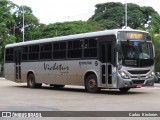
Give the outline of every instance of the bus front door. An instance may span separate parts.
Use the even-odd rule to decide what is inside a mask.
[[[100,43],[100,59],[102,63],[101,68],[102,72],[101,70],[101,85],[104,86],[112,86],[112,63],[111,65],[112,59],[112,55],[113,57],[112,53],[112,49],[113,45],[112,47],[112,42],[103,42],[105,43]]]
[[[15,67],[16,71],[15,69],[16,74],[15,72],[16,76],[15,74],[16,80],[18,82],[22,81],[21,80],[21,58],[22,54],[21,56],[21,51],[15,51]]]

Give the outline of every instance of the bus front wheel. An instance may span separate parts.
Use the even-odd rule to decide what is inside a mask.
[[[97,83],[97,78],[94,74],[90,74],[87,78],[85,82],[85,89],[87,92],[94,93],[98,92],[100,89],[96,86],[98,86]]]
[[[42,84],[38,83],[36,83],[34,74],[30,73],[27,78],[27,86],[30,88],[39,88],[43,85]]]

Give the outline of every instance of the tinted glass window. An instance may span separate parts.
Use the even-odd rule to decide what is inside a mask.
[[[84,57],[97,57],[97,40],[95,39],[85,39],[84,42]]]
[[[81,58],[82,57],[82,53],[83,41],[81,40],[72,40],[74,41],[69,41],[68,44],[68,58]]]
[[[32,45],[34,46],[29,46],[29,52],[39,52],[39,45]]]
[[[29,46],[29,60],[39,60],[39,45],[32,45],[34,46]]]
[[[53,43],[53,59],[65,59],[66,57],[66,42],[60,42],[56,43]]]
[[[52,43],[48,43],[46,44],[41,44],[41,51],[52,51]]]
[[[26,46],[22,48],[22,52],[23,50],[22,55],[22,62],[24,60],[28,60],[28,54],[29,56],[28,51],[28,46]]]
[[[52,43],[49,43],[45,44],[41,44],[40,58],[41,59],[45,60],[46,59],[52,59]]]
[[[13,48],[10,48],[6,49],[5,61],[8,62],[13,62]]]

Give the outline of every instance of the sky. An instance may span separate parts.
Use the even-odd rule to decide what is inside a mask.
[[[25,5],[31,7],[32,10],[34,15],[39,19],[40,23],[48,24],[52,23],[70,21],[81,20],[85,21],[89,19],[94,13],[95,9],[95,5],[97,4],[109,2],[118,2],[125,3],[125,1],[127,1],[127,3],[133,3],[137,4],[141,6],[149,6],[153,7],[160,15],[160,9],[159,4],[160,6],[160,0],[11,0],[14,3],[18,5]]]

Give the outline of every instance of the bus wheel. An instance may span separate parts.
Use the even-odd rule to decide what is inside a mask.
[[[35,82],[35,78],[34,73],[33,75],[32,73],[28,75],[27,80],[27,86],[30,88],[38,88],[42,86],[42,84],[38,83]]]
[[[129,88],[119,88],[120,91],[124,93],[129,91],[131,89]]]
[[[97,77],[93,74],[92,74],[88,76],[85,82],[85,89],[87,92],[94,93],[98,92],[100,90],[97,86]]]

